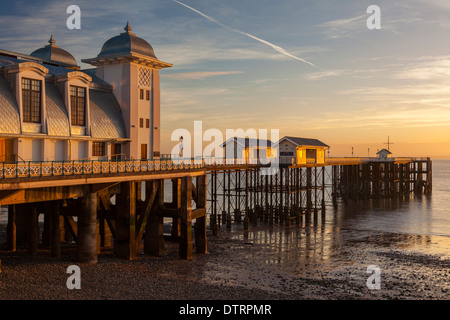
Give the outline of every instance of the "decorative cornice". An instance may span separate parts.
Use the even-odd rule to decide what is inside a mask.
[[[85,73],[80,71],[73,71],[63,74],[53,76],[56,80],[56,82],[79,80],[88,85],[92,82],[92,77],[91,77]]]
[[[4,66],[4,70],[8,73],[18,73],[26,71],[33,71],[44,77],[48,74],[49,70],[47,68],[40,64],[35,62],[21,62],[21,63]]]
[[[151,57],[144,55],[132,52],[126,55],[122,54],[111,55],[93,58],[87,59],[82,59],[82,62],[97,66],[122,63],[127,62],[131,62],[153,68],[158,69],[168,68],[173,66],[173,64],[167,63]]]

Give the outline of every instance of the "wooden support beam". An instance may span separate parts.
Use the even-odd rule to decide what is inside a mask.
[[[201,254],[207,254],[207,238],[206,233],[207,229],[206,222],[207,191],[207,178],[206,173],[205,175],[197,177],[197,185],[196,189],[197,193],[197,209],[192,212],[192,219],[196,219],[195,228],[195,239],[196,253]]]
[[[161,257],[165,254],[165,246],[163,230],[163,217],[158,215],[158,210],[164,203],[164,179],[159,180],[155,180],[146,184],[146,194],[149,201],[146,207],[146,213],[148,217],[148,222],[145,229],[144,252],[148,254]]]
[[[195,185],[191,179],[192,189],[192,197],[195,203],[197,204],[198,200],[197,189]]]
[[[82,198],[82,209],[78,217],[78,245],[77,258],[79,262],[87,264],[96,264],[98,259],[97,252],[97,206],[98,197],[97,193],[89,192]]]
[[[192,177],[183,177],[181,180],[181,207],[182,213],[180,229],[181,227],[181,237],[179,245],[179,254],[181,259],[191,260],[193,257],[192,227],[192,203],[191,205],[192,197]]]
[[[32,203],[59,200],[65,199],[69,199],[83,196],[85,191],[85,185],[77,185],[79,186],[61,187],[54,187],[34,189],[29,189],[15,190],[10,192],[8,191],[2,191],[2,194],[0,196],[0,205],[2,205]]]
[[[74,240],[76,242],[78,242],[78,230],[77,225],[74,220],[72,216],[63,215],[64,219],[65,225],[67,228],[67,229]]]
[[[8,215],[7,236],[7,250],[14,252],[16,251],[16,205],[9,205],[8,208]]]
[[[51,221],[50,226],[51,224],[50,245],[51,251],[50,253],[52,257],[59,258],[61,255],[61,231],[60,214],[62,205],[60,201],[52,201],[53,209],[50,214],[51,216]]]
[[[28,224],[28,253],[32,255],[34,255],[37,253],[39,240],[39,227],[38,218],[39,214],[36,206],[34,205],[29,205],[30,207],[29,219]]]
[[[177,179],[172,179],[172,202],[171,207],[175,209],[180,209],[181,207],[181,181],[178,177]],[[173,238],[179,238],[181,235],[180,223],[180,219],[178,215],[177,215],[173,217],[172,222],[172,227],[171,234]]]
[[[90,192],[97,193],[103,192],[104,191],[114,186],[116,186],[120,184],[120,182],[113,182],[109,183],[104,183],[94,184],[90,185]]]
[[[137,235],[136,239],[137,243],[140,243],[142,239],[147,225],[148,217],[153,206],[156,196],[158,189],[157,179],[146,183],[146,194],[145,205],[144,209],[139,218],[137,225]]]
[[[136,231],[136,193],[135,182],[123,182],[121,186],[121,193],[117,195],[117,210],[115,210],[116,215],[115,222],[114,252],[120,259],[133,260],[137,258]]]

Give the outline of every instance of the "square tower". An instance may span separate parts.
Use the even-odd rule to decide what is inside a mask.
[[[132,33],[128,22],[124,32],[106,41],[97,57],[89,59],[83,59],[82,61],[97,67],[96,72],[97,77],[113,86],[113,92],[121,108],[128,137],[131,141],[124,144],[122,152],[130,159],[150,159],[159,158],[160,152],[160,88],[159,69],[172,67],[172,64],[158,60],[151,45],[146,41]]]

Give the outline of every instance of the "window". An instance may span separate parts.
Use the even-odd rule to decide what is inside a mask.
[[[148,90],[146,90],[146,100],[149,101],[150,99],[150,91]]]
[[[22,92],[23,114],[23,122],[41,123],[41,81],[26,78],[22,78]]]
[[[71,124],[77,126],[85,126],[85,116],[86,98],[85,100],[86,94],[86,88],[73,86],[70,86],[71,108]]]
[[[93,142],[92,147],[92,156],[105,156],[106,152],[105,143],[103,142]]]
[[[147,120],[146,118],[146,128],[149,128],[150,123],[148,118]]]
[[[147,158],[147,144],[141,144],[141,158],[142,160],[146,160]]]
[[[144,90],[142,89],[140,89],[140,99],[143,100],[144,98]]]
[[[120,160],[122,159],[121,150],[121,145],[120,143],[116,143],[112,145],[112,155],[111,159],[114,160]]]
[[[145,119],[141,118],[139,120],[139,127],[142,128],[143,128],[143,122],[144,124],[143,120]]]

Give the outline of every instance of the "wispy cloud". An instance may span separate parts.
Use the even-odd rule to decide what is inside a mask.
[[[423,62],[415,63],[408,64],[404,69],[394,74],[394,78],[399,79],[405,79],[426,80],[446,78],[450,77],[450,56],[438,56],[434,57],[425,57]]]
[[[324,32],[327,38],[334,39],[346,37],[358,31],[365,30],[362,28],[366,28],[366,23],[367,15],[363,14],[354,17],[342,19],[338,19],[326,22],[318,25],[318,27],[324,28]]]
[[[188,72],[174,73],[165,75],[165,78],[180,80],[202,80],[211,77],[221,76],[228,75],[242,74],[244,72],[240,71],[210,71],[208,72]]]
[[[317,68],[321,69],[321,68],[310,62],[306,60],[296,56],[286,51],[286,50],[279,46],[250,34],[230,27],[219,22],[213,18],[187,5],[176,0],[172,0],[175,2],[193,11],[202,16],[211,22],[212,22],[231,31],[251,38],[262,43],[271,47],[278,52],[284,55],[305,63]]]

